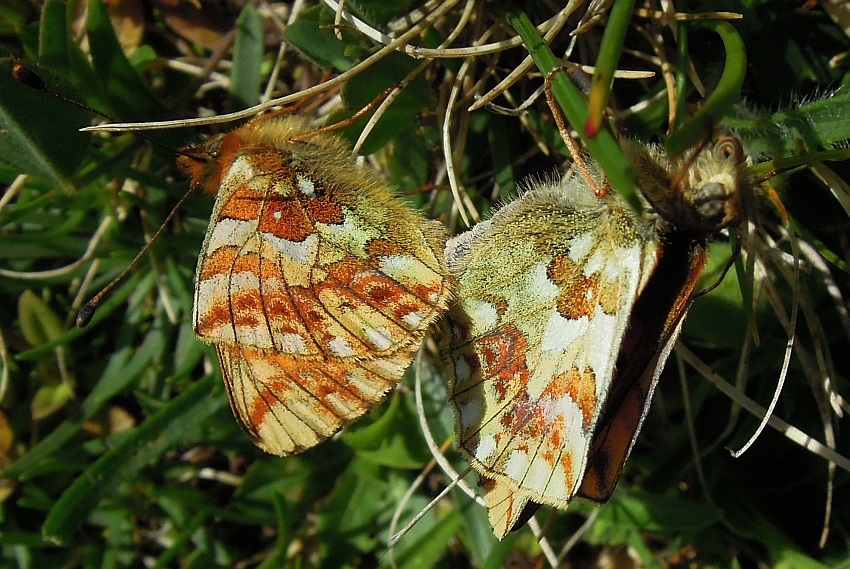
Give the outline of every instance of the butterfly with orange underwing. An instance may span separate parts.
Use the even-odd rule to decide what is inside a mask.
[[[743,220],[743,194],[754,190],[743,174],[743,152],[736,138],[724,138],[709,150],[695,150],[673,160],[660,147],[624,142],[624,149],[639,173],[638,189],[646,211],[638,213],[614,191],[600,197],[593,187],[604,186],[604,175],[592,161],[587,163],[590,180],[575,174],[556,180],[532,181],[519,198],[503,206],[489,219],[448,242],[446,253],[450,272],[458,278],[457,302],[449,308],[442,345],[448,375],[458,448],[481,477],[491,524],[498,539],[521,526],[541,503],[564,509],[575,497],[600,504],[609,500],[648,410],[654,388],[677,337],[707,259],[706,240]]]

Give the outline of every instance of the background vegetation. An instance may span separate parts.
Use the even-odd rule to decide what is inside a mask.
[[[0,178],[6,188],[0,203],[0,564],[13,567],[539,567],[557,563],[577,567],[850,567],[847,422],[848,326],[848,164],[832,162],[774,180],[801,243],[802,270],[796,283],[788,237],[774,206],[760,198],[740,265],[718,288],[695,302],[683,331],[682,348],[670,361],[646,424],[612,500],[601,509],[575,502],[567,511],[538,511],[539,535],[525,528],[498,543],[492,536],[484,509],[456,487],[390,548],[388,539],[452,481],[434,462],[420,425],[423,421],[459,473],[466,467],[451,446],[453,422],[432,341],[396,394],[342,435],[294,458],[273,458],[253,446],[231,416],[214,351],[194,339],[190,320],[194,270],[213,202],[208,196],[192,195],[148,254],[102,304],[87,329],[72,327],[78,307],[126,266],[185,192],[188,181],[175,167],[173,150],[234,123],[149,132],[159,145],[132,133],[80,133],[78,129],[102,118],[13,78],[16,62],[38,73],[52,91],[80,101],[119,121],[148,121],[218,115],[282,95],[302,105],[301,114],[336,122],[368,104],[387,87],[400,82],[404,87],[359,149],[411,201],[458,233],[516,191],[521,179],[565,169],[564,149],[543,98],[529,99],[544,81],[533,66],[493,103],[510,109],[530,100],[523,114],[468,109],[527,57],[520,42],[475,49],[515,37],[498,2],[349,1],[340,27],[330,6],[316,3],[185,3],[164,0],[111,3],[14,0],[0,7]],[[756,162],[833,148],[850,136],[846,87],[850,30],[834,23],[849,16],[837,3],[755,1],[698,3],[700,11],[736,9],[744,18],[733,22],[749,58],[742,92],[720,124],[740,137]],[[650,3],[628,17],[620,69],[655,71],[649,78],[616,80],[608,108],[617,130],[643,140],[663,140],[669,129],[669,94],[675,93],[684,117],[712,93],[728,55],[719,35]],[[570,62],[615,64],[599,44],[609,16],[604,8],[579,2],[571,16],[553,2],[528,2],[522,8],[534,24],[548,22],[554,54],[565,53],[581,20]],[[797,301],[800,314],[790,372],[775,415],[826,446],[806,449],[791,440],[795,431],[767,429],[741,459],[729,455],[751,436],[759,420],[719,389],[719,376],[765,407],[778,381],[788,334],[783,323]],[[357,66],[389,40],[368,29],[396,37],[419,21],[409,40],[365,69]],[[705,287],[715,281],[732,253],[727,238],[714,242]],[[354,142],[365,127],[365,118],[341,131]],[[423,390],[423,409],[413,403],[416,374]]]

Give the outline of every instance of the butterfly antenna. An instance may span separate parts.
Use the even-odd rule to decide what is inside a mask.
[[[155,233],[124,270],[85,304],[79,311],[76,318],[76,326],[81,328],[85,326],[92,320],[97,306],[104,296],[127,275],[161,235],[165,228],[177,212],[186,202],[194,190],[194,185],[184,195],[173,208]],[[65,96],[55,91],[48,86],[39,75],[19,62],[15,62],[12,71],[14,77],[23,84],[32,89],[43,92],[88,111],[110,121],[115,120],[106,114],[81,102]],[[162,148],[167,148],[171,153],[176,150],[140,132],[140,136],[146,140]],[[203,160],[200,157],[178,150],[179,154],[195,160]]]
[[[303,133],[290,137],[291,142],[301,141],[312,138],[316,136],[334,131],[352,124],[361,118],[366,114],[375,108],[395,91],[400,88],[400,84],[396,83],[386,88],[383,92],[376,97],[367,105],[359,110],[352,116],[339,122],[318,129]]]
[[[564,67],[556,66],[547,74],[544,85],[544,90],[547,102],[553,114],[553,117],[558,128],[559,132],[573,159],[573,163],[598,198],[604,197],[608,191],[607,182],[600,187],[592,175],[582,153],[573,139],[570,133],[570,128],[566,125],[563,114],[555,99],[551,88],[551,84],[555,73],[564,70]]]
[[[110,122],[115,122],[115,119],[107,114],[102,112],[79,101],[61,94],[50,88],[39,75],[19,62],[13,63],[12,74],[17,80],[29,88],[46,93],[61,100],[86,110]],[[136,134],[147,141],[170,152],[175,152],[179,154],[186,155],[184,152],[175,149],[147,135],[141,131],[136,131]]]
[[[172,209],[158,229],[142,249],[137,254],[125,269],[85,304],[78,313],[76,319],[76,326],[83,329],[91,320],[94,315],[97,306],[105,295],[111,291],[134,267],[161,235],[167,226],[176,214],[179,209],[184,205],[197,186],[193,185],[183,196]]]
[[[61,94],[55,91],[48,86],[39,75],[19,62],[15,62],[12,68],[12,74],[19,82],[32,89],[43,92],[61,100],[86,110],[107,120],[112,121],[113,119],[106,114],[81,102]]]

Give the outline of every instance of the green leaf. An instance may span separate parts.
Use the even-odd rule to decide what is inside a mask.
[[[23,26],[29,21],[37,17],[37,5],[25,0],[7,0],[0,5],[0,33],[4,36],[12,36],[20,31]]]
[[[231,105],[232,109],[240,109],[252,106],[259,102],[261,79],[261,66],[263,58],[263,43],[264,37],[262,20],[256,8],[250,4],[246,4],[242,10],[237,23],[234,47],[233,65],[230,73],[231,81],[230,87]]]
[[[635,211],[640,212],[643,208],[635,189],[638,179],[637,173],[611,134],[606,130],[601,130],[593,137],[588,136],[584,128],[579,128],[577,132],[581,140],[592,156],[597,161],[615,189],[631,204]],[[536,29],[524,13],[510,12],[507,17],[508,23],[517,31],[541,72],[546,76],[557,66],[557,60]],[[551,86],[552,92],[562,109],[569,124],[574,126],[586,124],[588,116],[587,106],[583,96],[563,71],[553,75]]]
[[[60,319],[43,300],[28,289],[19,297],[18,311],[22,333],[29,344],[33,346],[39,346],[55,340],[62,335],[63,327]]]
[[[48,93],[30,88],[14,78],[11,60],[0,60],[0,160],[20,173],[38,175],[50,180],[67,190],[71,189],[68,178],[76,171],[85,155],[90,139],[90,134],[80,133],[79,129],[90,124],[91,116],[89,112],[60,99]],[[54,92],[67,93],[71,88],[59,78],[46,70],[36,66],[33,70]]]
[[[32,418],[37,421],[45,418],[64,406],[73,398],[74,394],[71,386],[64,382],[59,383],[44,385],[38,388],[31,404]]]
[[[39,63],[44,66],[59,69],[67,69],[69,64],[68,44],[69,34],[67,23],[66,3],[60,0],[50,0],[43,6],[39,35]]]
[[[716,87],[694,116],[684,123],[665,143],[665,147],[670,154],[674,155],[683,151],[704,139],[714,126],[719,123],[732,106],[740,100],[741,88],[746,72],[746,52],[742,38],[729,22],[704,21],[699,24],[716,32],[723,40],[725,51],[725,61],[723,73]]]
[[[584,126],[585,133],[591,137],[595,137],[603,123],[605,110],[607,106],[615,73],[619,63],[625,37],[630,23],[634,5],[634,0],[621,0],[612,5],[600,47],[595,70],[588,99],[588,118]]]
[[[341,72],[348,70],[353,66],[355,60],[347,54],[347,44],[354,41],[350,32],[342,31],[344,40],[342,43],[336,36],[333,30],[323,26],[333,25],[333,13],[324,6],[319,5],[301,12],[295,22],[289,25],[284,32],[284,39],[308,58],[324,69],[335,69]]]
[[[132,294],[148,290],[154,285],[154,275],[150,273],[142,277],[132,277],[110,295],[105,302],[99,304],[96,312],[86,328],[74,328],[64,331],[61,336],[31,349],[19,353],[15,358],[21,361],[35,360],[59,345],[67,344],[91,330],[95,329],[98,324],[114,311],[123,306],[126,301]]]
[[[143,120],[160,115],[163,110],[152,92],[127,59],[116,36],[109,17],[102,0],[91,0],[88,5],[87,19],[86,23],[92,60],[97,75],[105,80],[106,89],[113,107],[121,118],[132,120]]]
[[[510,120],[505,117],[495,116],[488,122],[487,136],[491,155],[495,180],[502,196],[517,196],[517,181],[513,165],[518,156],[518,151],[516,144],[519,133],[515,132],[516,121]]]
[[[442,556],[448,551],[450,543],[461,525],[462,519],[460,512],[454,511],[434,525],[417,540],[408,539],[403,550],[396,555],[396,566],[403,569],[426,569],[435,566]]]
[[[683,498],[646,494],[638,491],[622,492],[615,492],[614,498],[602,509],[597,520],[612,527],[633,528],[643,531],[667,531],[671,530],[692,532],[707,529],[722,519],[722,513],[718,508],[699,502]]]
[[[109,400],[128,389],[144,373],[153,365],[157,354],[162,351],[164,339],[161,333],[155,331],[148,334],[138,348],[125,348],[117,351],[110,357],[102,374],[81,405],[80,411],[70,417],[4,471],[2,475],[7,478],[26,477],[30,469],[34,468],[62,448],[73,437],[79,432],[85,422],[91,419]]]
[[[396,396],[392,396],[388,405],[383,409],[378,418],[367,424],[362,423],[353,428],[347,429],[343,432],[342,437],[343,441],[350,447],[355,450],[361,450],[374,449],[378,445],[380,440],[386,436],[393,428],[393,423],[401,405],[400,398]]]
[[[122,440],[85,470],[59,498],[48,514],[41,531],[46,539],[57,544],[65,542],[85,520],[100,500],[167,450],[182,442],[186,432],[202,424],[207,418],[227,405],[225,397],[211,398],[207,396],[216,380],[215,376],[209,375],[195,383],[188,389],[170,401],[156,414],[124,436]]]
[[[813,151],[828,149],[839,143],[850,139],[850,92],[839,91],[818,99],[771,114],[758,110],[749,109],[739,106],[733,108],[733,112],[724,119],[724,124],[733,130],[734,134],[740,138],[745,148],[752,153],[763,153],[773,156],[789,156],[798,152],[798,142],[802,142],[806,150]]]
[[[412,128],[415,120],[421,110],[433,102],[432,92],[421,72],[395,98],[392,103],[374,126],[359,152],[364,155],[372,154],[388,143],[394,140],[403,132]],[[350,79],[342,88],[341,95],[348,109],[361,109],[371,103],[389,87],[397,84],[407,76],[419,63],[404,54],[394,52]],[[369,113],[338,131],[352,142],[356,141],[373,112]],[[339,122],[353,115],[354,110],[348,110],[335,113],[328,120],[333,123]]]

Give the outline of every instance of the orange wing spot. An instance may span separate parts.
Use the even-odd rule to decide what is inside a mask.
[[[563,451],[563,439],[562,435],[566,429],[565,420],[563,415],[558,415],[557,418],[546,427],[546,439],[543,443],[546,449],[542,451],[542,456],[552,469],[555,469]]]
[[[517,421],[516,419],[515,412],[512,411],[504,414],[500,419],[500,423],[504,430],[513,434],[516,432],[515,425]]]
[[[257,219],[263,206],[263,202],[266,197],[264,194],[243,186],[233,192],[224,203],[222,203],[219,209],[219,219],[225,218],[246,221],[252,221]]]
[[[557,302],[558,311],[564,318],[576,320],[584,316],[592,319],[593,312],[598,302],[599,282],[598,273],[588,277],[584,276],[581,267],[574,262],[565,255],[559,255],[552,260],[547,270],[548,275],[561,289],[558,295]]]
[[[401,295],[399,289],[381,282],[376,283],[368,283],[372,286],[364,287],[364,291],[367,296],[374,304],[381,305],[392,305],[397,304]],[[407,313],[415,310],[415,308],[411,309],[406,306],[403,312]]]
[[[605,314],[615,315],[619,309],[620,301],[620,292],[621,286],[619,281],[608,283],[599,289],[598,302],[600,307]]]
[[[308,200],[306,206],[308,214],[315,223],[321,223],[327,225],[341,225],[345,219],[345,213],[340,205],[325,194],[318,194],[313,198]]]
[[[233,320],[233,314],[229,304],[226,300],[209,305],[207,312],[198,315],[198,321],[196,324],[196,332],[200,337],[205,337],[213,331],[222,326],[230,326]]]
[[[564,443],[563,436],[562,436],[564,431],[562,423],[564,422],[562,417],[558,419],[558,423],[561,423],[560,428],[552,428],[550,434],[549,438],[549,442],[552,448],[561,449]]]
[[[366,245],[365,250],[370,259],[374,261],[382,257],[400,254],[405,252],[403,248],[397,244],[385,239],[371,239]]]
[[[410,329],[420,329],[419,324],[414,322],[405,322],[404,317],[413,313],[431,313],[431,307],[403,288],[398,283],[392,279],[361,262],[353,259],[348,259],[333,264],[328,267],[329,276],[341,283],[355,295],[360,297],[368,304],[385,314],[389,314],[396,323]]]
[[[566,394],[570,396],[572,400],[576,402],[582,412],[583,426],[585,430],[589,429],[598,403],[596,392],[596,377],[592,368],[588,366],[582,372],[574,365],[569,372],[555,377],[544,393],[549,394],[553,397],[559,397]]]
[[[271,322],[276,333],[293,333],[304,334],[307,332],[301,324],[301,317],[289,295],[285,291],[279,290],[274,290],[263,293],[263,303],[265,307],[265,312],[269,315],[273,315]]]
[[[250,420],[246,423],[252,428],[254,438],[259,438],[259,434],[257,430],[263,423],[266,419],[271,407],[277,403],[275,394],[276,385],[265,384],[258,391],[256,398],[251,402],[250,415]]]
[[[268,196],[267,201],[259,218],[258,231],[294,242],[302,242],[310,235],[314,233],[314,225],[309,213],[299,200],[280,196]]]
[[[245,291],[247,292],[231,296],[230,305],[230,313],[234,327],[256,327],[265,324],[263,302],[253,291]]]
[[[524,388],[529,378],[529,372],[525,358],[528,347],[526,339],[522,333],[513,326],[506,326],[500,330],[479,339],[475,344],[479,362],[480,376],[489,380],[498,394],[497,401],[502,403],[509,394]]]
[[[263,424],[267,421],[281,421],[276,408],[288,407],[299,416],[305,425],[312,428],[314,416],[319,423],[337,425],[335,430],[367,410],[367,402],[377,395],[381,399],[386,390],[394,385],[396,379],[386,377],[378,370],[371,370],[367,365],[353,368],[350,363],[331,360],[307,360],[273,351],[235,348],[251,370],[255,370],[263,374],[260,381],[254,381],[251,385],[256,394],[245,401],[243,424],[257,439]],[[363,381],[369,388],[369,395],[362,392],[361,385]],[[406,360],[410,355],[405,352],[395,355]],[[324,439],[333,432],[316,432]],[[305,406],[310,408],[308,415],[303,415]],[[291,429],[298,429],[299,425],[291,424]],[[334,417],[328,422],[328,415]]]
[[[371,269],[367,265],[353,258],[347,258],[338,262],[329,265],[327,269],[330,277],[346,285],[352,282],[357,274]]]
[[[208,253],[204,259],[199,272],[197,279],[200,282],[215,276],[226,274],[230,272],[236,260],[240,248],[233,246],[222,246]]]
[[[502,415],[500,422],[506,432],[510,433],[515,440],[534,440],[544,436],[549,428],[543,408],[538,401],[531,401],[524,390],[511,401],[510,410]],[[528,454],[528,443],[515,443],[514,449]]]
[[[564,471],[568,487],[565,495],[572,495],[574,490],[574,484],[575,476],[573,472],[573,465],[572,454],[568,451],[563,451],[560,458],[561,467]]]
[[[232,264],[232,273],[235,274],[243,272],[249,272],[255,275],[262,274],[259,272],[261,261],[260,257],[257,253],[251,252],[253,253],[245,253],[237,257]]]
[[[445,281],[436,278],[431,285],[419,284],[411,287],[411,293],[418,298],[431,302],[438,298],[443,298],[446,290],[446,285]]]
[[[405,300],[410,301],[410,295],[394,281],[381,274],[373,272],[358,275],[356,279],[351,282],[351,289],[355,292],[370,300],[375,305],[381,307],[387,307],[391,308],[396,307]]]
[[[293,286],[288,289],[293,302],[307,329],[318,331],[325,331],[328,327],[328,314],[315,297],[312,290],[301,287]]]

